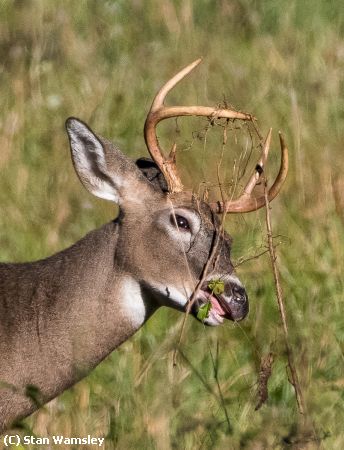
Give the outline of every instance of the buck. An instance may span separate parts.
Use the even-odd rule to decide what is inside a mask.
[[[0,264],[0,433],[67,389],[87,374],[111,352],[135,333],[160,306],[167,306],[196,316],[201,306],[210,302],[210,312],[203,320],[206,325],[219,325],[226,319],[241,321],[248,313],[248,300],[246,292],[234,271],[230,258],[231,237],[222,230],[218,213],[249,212],[262,207],[278,194],[287,174],[288,158],[286,147],[281,137],[281,165],[278,176],[267,194],[254,197],[253,190],[261,176],[270,146],[271,130],[264,143],[261,157],[241,196],[235,200],[206,203],[184,189],[176,168],[175,151],[167,158],[163,156],[156,134],[156,126],[162,120],[172,117],[192,115],[233,120],[253,120],[251,115],[230,110],[196,106],[168,107],[163,103],[167,93],[201,61],[197,60],[182,70],[164,85],[155,97],[145,123],[145,140],[153,161],[140,160],[136,163],[129,159],[107,140],[94,133],[86,124],[75,118],[69,118],[66,123],[74,168],[82,183],[91,194],[118,204],[121,211],[116,219],[91,232],[71,247],[43,260],[27,263]],[[209,287],[209,282],[215,279],[222,279],[224,288],[222,294],[215,294]]]

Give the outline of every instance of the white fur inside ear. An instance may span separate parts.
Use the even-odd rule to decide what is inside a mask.
[[[107,167],[103,145],[91,130],[83,123],[75,119],[69,119],[66,125],[67,131],[70,139],[70,143],[74,165],[79,176],[86,189],[94,195],[98,197],[116,202],[118,202],[118,195],[117,190],[112,183],[110,178],[107,174]]]

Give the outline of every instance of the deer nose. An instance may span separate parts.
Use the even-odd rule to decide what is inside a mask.
[[[235,303],[242,304],[247,303],[248,299],[245,289],[243,287],[236,285],[234,285],[232,289],[232,301],[237,302]]]
[[[230,304],[230,308],[232,313],[233,319],[238,321],[244,319],[248,313],[249,309],[249,303],[247,294],[245,289],[241,285],[234,284],[232,287],[231,297]]]

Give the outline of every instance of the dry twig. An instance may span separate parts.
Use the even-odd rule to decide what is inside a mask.
[[[258,400],[257,404],[255,408],[256,411],[260,409],[263,404],[267,401],[268,397],[268,381],[271,376],[272,372],[272,367],[274,360],[274,355],[271,351],[266,355],[261,357],[260,365],[260,369],[258,379]]]
[[[264,191],[266,207],[266,225],[269,251],[272,267],[278,305],[282,323],[288,362],[288,367],[290,371],[290,381],[294,388],[299,411],[301,414],[305,414],[305,404],[301,387],[298,377],[297,370],[296,370],[292,348],[289,342],[289,338],[286,312],[280,280],[280,275],[276,259],[277,259],[274,246],[271,219],[271,210],[268,195],[267,182],[265,178]],[[280,138],[282,141],[282,137],[280,134]]]

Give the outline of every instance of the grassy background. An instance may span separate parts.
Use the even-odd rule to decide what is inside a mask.
[[[203,64],[169,96],[170,103],[215,105],[225,99],[234,106],[257,115],[262,132],[274,127],[274,149],[270,171],[278,165],[277,130],[282,128],[290,148],[291,166],[287,184],[272,210],[274,231],[279,237],[279,262],[287,304],[291,338],[309,412],[324,449],[344,449],[344,393],[343,234],[344,220],[343,198],[344,68],[344,11],[340,0],[278,0],[261,2],[250,0],[159,0],[77,1],[3,0],[0,4],[0,260],[24,261],[42,258],[73,243],[91,229],[113,218],[116,210],[108,203],[92,198],[82,188],[73,171],[63,124],[72,114],[88,122],[94,130],[118,143],[126,154],[136,157],[146,153],[141,129],[155,90],[180,68],[202,55]],[[25,422],[38,435],[64,434],[68,436],[96,435],[107,436],[106,448],[128,449],[233,449],[306,448],[307,434],[302,429],[291,385],[287,381],[284,349],[268,255],[241,264],[237,270],[251,297],[251,314],[240,326],[228,323],[217,329],[207,329],[190,319],[183,347],[185,357],[174,370],[170,359],[182,316],[171,310],[160,310],[137,335],[115,352],[86,379]],[[167,148],[177,138],[185,184],[215,180],[216,162],[220,154],[221,129],[211,130],[204,142],[204,120],[180,119],[180,134],[173,121],[158,128]],[[226,226],[234,238],[234,260],[265,250],[264,210],[250,215],[229,217]],[[277,354],[269,388],[269,402],[255,413],[259,358],[271,349]],[[231,178],[233,163],[243,149],[231,134],[226,148],[227,168],[222,175]],[[219,348],[216,366],[230,424],[225,419],[225,412],[220,402],[211,358]]]

